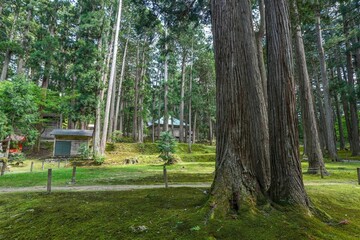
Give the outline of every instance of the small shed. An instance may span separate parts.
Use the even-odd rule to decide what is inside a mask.
[[[93,136],[93,130],[89,130],[67,129],[54,129],[50,134],[54,136],[54,147],[53,156],[62,157],[67,157],[76,156],[80,155],[79,150],[80,146],[83,144],[89,146],[91,140]]]
[[[180,120],[173,117],[169,116],[168,121],[169,130],[172,131],[173,129],[173,136],[178,139],[180,138]],[[152,132],[152,127],[154,124],[155,130],[154,137],[158,138],[159,136],[157,131],[156,130],[158,126],[162,131],[164,124],[164,117],[161,117],[159,120],[155,120],[154,123],[150,122],[148,122],[148,126],[149,132]],[[187,126],[188,125],[184,122],[183,124],[184,128],[184,135],[185,133],[185,129]],[[185,138],[185,135],[184,136]]]

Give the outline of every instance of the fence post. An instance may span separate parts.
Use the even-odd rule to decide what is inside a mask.
[[[76,183],[76,166],[74,166],[73,169],[72,174],[72,178],[71,183],[74,184]]]
[[[357,168],[358,184],[360,185],[360,168]]]
[[[163,170],[164,180],[165,184],[165,188],[168,188],[168,184],[167,171],[166,166],[164,163]]]
[[[324,178],[323,171],[323,166],[320,166],[320,172],[321,178]]]
[[[42,172],[44,170],[44,166],[45,160],[43,160],[42,163]]]
[[[34,162],[31,162],[30,172],[33,172]]]
[[[48,169],[48,176],[47,189],[47,193],[49,193],[50,195],[51,191],[52,177],[52,169]]]

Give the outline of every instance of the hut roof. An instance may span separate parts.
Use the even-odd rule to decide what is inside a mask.
[[[180,126],[180,120],[175,118],[173,118],[173,122],[174,126]],[[160,125],[163,125],[164,123],[164,117],[160,118]],[[169,115],[168,124],[168,125],[172,125],[171,115],[170,117]],[[156,124],[158,124],[159,120],[157,120],[153,122]],[[148,125],[151,126],[152,126],[152,122],[149,122]],[[186,124],[184,121],[183,125],[186,126]]]
[[[49,135],[62,136],[79,136],[92,137],[93,135],[93,130],[87,130],[69,129],[55,129],[49,133],[51,134]]]

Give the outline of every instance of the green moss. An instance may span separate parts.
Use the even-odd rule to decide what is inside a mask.
[[[203,193],[203,189],[180,188],[172,189],[155,189],[121,192],[79,192],[75,193],[61,192],[49,194],[6,194],[4,198],[0,198],[0,239],[30,239],[165,239],[254,239],[258,240],[287,239],[324,239],[331,240],[340,239],[345,240],[360,239],[360,211],[358,203],[360,196],[359,187],[355,186],[340,187],[336,186],[308,187],[307,190],[314,204],[323,208],[335,220],[330,223],[293,208],[267,209],[262,208],[243,211],[235,217],[230,215],[222,219],[215,217],[205,224],[205,220],[208,213],[206,205],[208,196]],[[140,226],[146,226],[146,231],[133,231]],[[350,223],[346,225],[337,224],[345,218]]]
[[[181,157],[182,161],[187,162],[215,162],[216,157],[214,153],[209,153],[211,154],[180,154],[179,156]]]

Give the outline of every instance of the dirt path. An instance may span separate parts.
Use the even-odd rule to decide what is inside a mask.
[[[52,187],[52,191],[78,192],[91,191],[125,191],[132,190],[149,189],[153,189],[164,188],[164,185],[96,185],[92,186],[60,186],[62,187],[56,186]],[[46,186],[35,186],[33,187],[28,187],[6,188],[0,188],[0,194],[3,193],[29,192],[46,192]],[[329,186],[348,185],[352,185],[360,187],[356,182],[330,182],[325,183],[321,182],[306,182],[304,186]],[[210,188],[211,183],[190,183],[186,184],[174,184],[168,186],[171,188],[187,187],[194,188]]]

